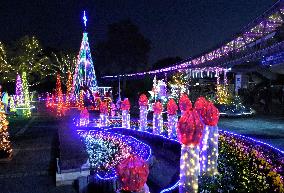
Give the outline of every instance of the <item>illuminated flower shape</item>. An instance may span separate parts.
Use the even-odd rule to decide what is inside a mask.
[[[121,183],[122,187],[123,190],[136,192],[134,191],[140,191],[143,187],[147,180],[148,175],[149,173],[149,169],[147,163],[141,158],[137,156],[131,155],[126,159],[124,160],[117,166],[117,173]]]
[[[180,98],[179,103],[179,107],[181,111],[186,111],[192,108],[192,104],[190,100],[187,95],[183,93]]]
[[[219,118],[219,111],[214,105],[212,102],[208,102],[208,105],[207,103],[205,114],[203,118],[204,124],[211,126],[213,126],[217,125]]]
[[[145,94],[141,94],[143,95],[140,95],[139,100],[139,106],[148,106],[148,99],[146,95]]]
[[[130,103],[128,99],[129,98],[125,98],[123,102],[122,100],[121,107],[121,109],[124,110],[129,110],[130,108]]]
[[[177,135],[180,142],[181,143],[185,145],[191,145],[195,146],[200,144],[200,141],[202,137],[203,127],[203,125],[196,110],[193,109],[193,110],[186,111],[186,112],[180,119],[178,123],[177,131]]]
[[[175,115],[177,113],[178,107],[175,101],[173,100],[175,99],[170,99],[167,105],[167,111],[169,115]]]
[[[155,102],[153,106],[154,115],[155,114],[161,114],[163,108],[161,103],[158,101],[159,102]]]
[[[198,113],[199,113],[202,118],[203,120],[204,118],[206,113],[206,109],[208,105],[209,102],[203,97],[199,97],[196,101],[194,105],[194,107]]]
[[[105,114],[109,113],[108,112],[108,107],[106,102],[101,102],[100,105],[100,113]]]

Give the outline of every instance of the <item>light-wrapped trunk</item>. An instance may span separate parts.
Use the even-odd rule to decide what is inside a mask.
[[[203,132],[201,141],[200,146],[200,173],[201,175],[207,171],[208,165],[208,146],[209,130],[209,126],[207,125],[205,125]]]
[[[162,129],[163,125],[163,121],[162,116],[161,114],[155,114],[154,112],[153,117],[153,134],[158,135],[160,135],[163,128]]]
[[[130,115],[128,110],[122,110],[122,127],[127,128],[125,129],[130,129]]]
[[[147,116],[148,112],[147,110],[147,106],[140,106],[140,110],[139,129],[141,131],[146,131],[147,127]]]
[[[181,150],[180,169],[180,178],[179,193],[197,193],[198,191],[198,185],[199,165],[199,146],[193,146],[183,145],[182,143]]]
[[[178,118],[176,114],[174,115],[169,115],[168,113],[168,137],[174,139],[172,138],[176,138],[176,131]]]
[[[218,130],[218,126],[209,126],[209,130],[208,147],[208,154],[207,169],[207,173],[210,175],[214,175],[218,173],[217,167],[218,153],[218,137],[219,139]]]

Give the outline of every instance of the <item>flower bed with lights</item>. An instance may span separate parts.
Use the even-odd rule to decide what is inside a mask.
[[[246,192],[246,190],[250,190],[250,192],[283,192],[284,182],[283,183],[284,169],[283,167],[284,163],[284,153],[270,146],[247,137],[224,131],[219,131],[219,148],[218,169],[219,175],[215,175],[214,177],[209,177],[204,175],[200,177],[199,184],[199,191],[206,190],[210,192],[216,192],[219,190],[233,192],[237,190],[241,192]],[[133,134],[133,132],[137,132],[136,137],[151,140],[151,136],[155,137],[156,136],[146,131],[138,131],[138,120],[131,120],[131,130],[119,128],[120,130],[115,129],[115,125],[121,125],[121,121],[113,121],[112,123],[114,127],[113,131],[117,132],[121,131],[127,138]],[[170,139],[160,136],[166,142],[171,142],[177,144],[177,140]],[[101,172],[100,176],[112,176],[116,174],[112,172],[108,174],[105,172]],[[178,182],[175,188],[173,187],[174,191],[178,192]],[[147,126],[152,126],[149,122]],[[178,177],[175,181],[179,181]],[[167,125],[163,126],[167,128]]]
[[[78,133],[82,138],[85,143],[87,152],[88,152],[90,164],[90,168],[99,175],[100,178],[116,178],[115,168],[119,163],[127,158],[131,155],[136,155],[144,160],[148,161],[151,155],[151,148],[147,145],[140,141],[130,136],[126,136],[109,132],[103,131],[92,130],[88,131],[84,130],[77,130]]]
[[[251,138],[224,131],[219,131],[219,145],[218,170],[219,174],[212,177],[209,177],[205,175],[200,176],[199,183],[199,192],[219,192],[234,192],[238,189],[238,192],[246,192],[246,190],[251,190],[248,192],[283,192],[284,182],[283,183],[284,171],[284,153],[273,147],[257,141]],[[136,130],[131,130],[120,128],[113,128],[113,132],[118,132],[124,135],[132,135],[139,139],[144,139],[144,141],[155,141],[160,140],[169,145],[170,144],[177,146],[179,141],[160,136],[153,135],[149,132],[145,132]],[[173,183],[173,185],[166,186],[168,187],[160,192],[178,192],[178,183]],[[174,148],[175,154],[179,154],[178,148]],[[172,181],[179,182],[179,177]]]
[[[209,177],[205,175],[200,177],[199,186],[199,191],[203,190],[211,192],[216,192],[219,190],[233,192],[236,190],[243,192],[250,189],[250,192],[283,192],[284,184],[283,180],[284,174],[284,153],[270,146],[247,137],[224,131],[219,131],[219,148],[218,169],[219,175],[215,175],[214,177]],[[124,135],[132,135],[133,132],[145,133],[145,137],[148,138],[153,134],[141,131],[125,130]],[[171,139],[164,138],[165,142]],[[175,189],[178,190],[178,183]],[[143,135],[139,135],[144,138]]]
[[[218,167],[219,175],[212,177],[201,176],[200,187],[202,191],[219,192],[218,190],[222,190],[222,192],[233,192],[237,190],[239,192],[284,192],[284,183],[283,179],[284,175],[284,152],[273,148],[247,137],[241,136],[224,131],[221,130],[219,140],[219,152]]]

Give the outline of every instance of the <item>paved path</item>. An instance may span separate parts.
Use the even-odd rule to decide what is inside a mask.
[[[262,116],[258,116],[246,118],[221,118],[219,122],[219,127],[224,130],[230,131],[247,136],[254,138],[272,145],[284,151],[284,117],[276,116],[268,116],[260,115]]]
[[[7,163],[0,164],[0,192],[7,193],[76,193],[75,189],[71,186],[57,187],[55,185],[55,173],[57,146],[56,142],[58,125],[57,122],[44,116],[35,116],[29,121],[19,121],[10,125],[16,128],[11,128],[11,138],[14,155],[12,160]]]

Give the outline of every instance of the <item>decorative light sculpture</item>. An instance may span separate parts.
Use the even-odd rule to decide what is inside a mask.
[[[15,106],[14,97],[12,96],[10,96],[10,112],[15,112],[16,111]]]
[[[130,103],[128,99],[129,98],[125,98],[123,102],[122,100],[121,106],[122,112],[122,127],[127,128],[125,129],[130,129],[130,112],[129,114],[130,107]]]
[[[181,117],[178,123],[178,127],[177,132],[179,141],[182,145],[181,148],[180,171],[180,176],[179,193],[198,193],[198,185],[199,165],[199,145],[202,135],[203,125],[196,110],[189,110]]]
[[[175,101],[173,100],[175,99],[170,99],[167,105],[168,121],[168,137],[171,138],[175,138],[176,136],[177,121],[178,121],[177,113],[178,107]]]
[[[205,126],[203,133],[202,140],[200,144],[200,170],[201,174],[206,173],[210,175],[213,175],[218,173],[217,169],[218,149],[218,129],[217,125],[219,118],[219,112],[212,102],[207,101],[204,97],[199,97],[196,102],[195,104],[195,108],[198,112]]]
[[[117,171],[122,187],[122,189],[126,191],[137,192],[145,193],[145,189],[144,191],[143,188],[147,180],[149,173],[149,169],[147,163],[141,158],[137,156],[131,155],[126,159],[124,160],[117,166]]]
[[[22,91],[23,89],[24,103],[24,107],[25,109],[23,111],[24,116],[29,117],[31,116],[31,112],[30,108],[31,110],[30,103],[30,98],[28,85],[27,81],[26,72],[23,72],[22,75],[22,84],[23,88]]]
[[[181,116],[188,110],[192,108],[192,104],[190,100],[186,94],[184,93],[183,93],[180,98],[179,101],[179,107],[181,112]]]
[[[18,74],[17,73],[16,84],[16,93],[15,91],[16,100],[15,100],[17,108],[18,107],[23,106],[24,102],[23,89],[22,80],[20,75]]]
[[[108,126],[109,122],[108,111],[107,103],[105,102],[101,102],[100,105],[100,126],[103,127],[104,127]]]
[[[84,31],[80,49],[77,61],[77,65],[75,70],[74,79],[73,77],[74,83],[73,81],[75,95],[78,96],[80,92],[80,87],[85,86],[87,86],[93,92],[97,91],[98,87],[95,72],[93,63],[90,49],[88,39],[88,32]],[[85,14],[83,18],[85,29],[86,27],[87,18]]]
[[[162,112],[163,108],[161,103],[158,101],[154,103],[153,108],[154,113],[153,114],[153,134],[158,135],[160,135],[162,131],[163,127],[163,123]]]
[[[68,71],[68,77],[66,85],[67,87],[66,97],[65,101],[65,105],[66,107],[70,107],[71,105],[71,101],[73,97],[72,98],[73,94],[73,85],[72,76],[70,71]]]
[[[210,103],[203,97],[199,97],[196,101],[194,105],[195,108],[198,113],[199,113],[200,117],[205,125],[202,136],[202,139],[200,143],[200,174],[203,174],[207,170],[208,150],[208,145],[209,129],[207,125],[206,125],[204,121],[204,117],[206,116],[208,103]]]
[[[1,100],[0,101],[0,158],[7,158],[11,156],[12,155],[11,142],[9,140],[8,125],[9,123],[6,117],[4,109],[4,106]],[[1,92],[0,94],[1,96]]]
[[[206,113],[203,119],[204,122],[207,128],[207,130],[209,130],[208,142],[208,146],[207,155],[208,156],[207,163],[205,163],[205,167],[206,167],[204,171],[205,172],[210,175],[214,175],[218,173],[217,167],[218,155],[218,140],[219,136],[218,131],[218,126],[217,126],[219,118],[219,112],[217,108],[215,107],[213,103],[209,102],[209,104],[207,106]]]
[[[139,122],[139,129],[140,131],[144,131],[147,130],[147,125],[148,121],[147,123],[148,107],[148,99],[146,95],[145,94],[141,94],[143,95],[140,95],[139,100],[140,111]]]
[[[84,108],[84,95],[83,90],[81,90],[79,96],[79,98],[78,96],[76,102],[77,104],[76,105],[79,110],[85,109]]]
[[[223,104],[228,105],[232,103],[232,98],[233,98],[232,94],[229,89],[228,86],[229,85],[223,85],[219,84],[218,86],[217,84],[217,94],[216,92],[217,98],[217,103],[219,104]]]
[[[63,97],[61,85],[61,82],[59,73],[57,73],[56,87],[56,91],[57,107],[57,114],[55,115],[59,116],[59,117],[63,115]]]

